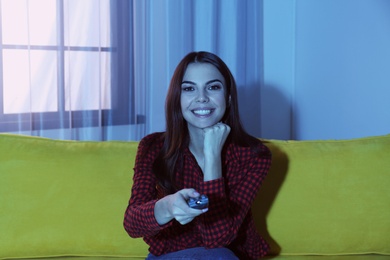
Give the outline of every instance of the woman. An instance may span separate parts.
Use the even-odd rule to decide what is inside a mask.
[[[166,132],[150,134],[140,141],[135,164],[132,194],[125,215],[124,226],[130,237],[143,237],[145,242],[150,246],[148,259],[256,259],[265,255],[268,250],[268,245],[256,231],[251,212],[251,205],[269,169],[271,162],[271,153],[258,139],[251,136],[244,131],[239,118],[236,86],[234,78],[225,63],[216,55],[206,52],[192,52],[185,56],[176,69],[172,78],[166,100]],[[195,209],[188,206],[187,199],[197,198],[202,194],[209,198],[209,208]]]

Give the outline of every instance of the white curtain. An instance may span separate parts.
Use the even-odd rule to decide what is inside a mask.
[[[165,130],[164,101],[169,82],[175,66],[187,52],[204,50],[216,53],[228,64],[237,81],[242,119],[248,131],[255,135],[260,135],[260,87],[263,75],[262,64],[262,0],[158,0],[18,0],[1,0],[1,86],[0,131],[62,139],[85,140],[138,140],[148,133]]]
[[[227,63],[235,77],[239,88],[240,109],[243,122],[249,133],[260,136],[260,87],[263,75],[262,64],[262,1],[256,0],[195,0],[191,1],[171,0],[163,1],[134,1],[134,20],[135,36],[137,43],[134,50],[138,55],[139,66],[135,67],[136,86],[146,86],[146,88],[135,88],[146,96],[142,100],[145,104],[139,114],[146,115],[146,126],[145,133],[164,130],[164,105],[167,88],[174,69],[182,57],[189,52],[203,50],[216,53]]]

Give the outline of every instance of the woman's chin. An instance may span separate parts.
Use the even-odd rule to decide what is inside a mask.
[[[193,124],[191,125],[189,124],[190,127],[196,129],[202,130],[213,126],[217,124],[218,123],[220,122],[218,120],[217,122],[213,122],[201,124]]]

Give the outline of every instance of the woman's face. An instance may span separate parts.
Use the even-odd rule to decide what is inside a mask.
[[[225,81],[222,75],[214,65],[207,63],[192,63],[188,65],[183,78],[181,88],[181,108],[184,119],[187,121],[189,129],[194,128],[198,128],[202,129],[213,125],[221,121],[224,115],[226,107],[225,91],[226,93]]]

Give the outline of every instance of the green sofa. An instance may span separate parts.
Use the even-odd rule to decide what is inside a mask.
[[[124,212],[130,195],[134,160],[138,143],[121,141],[97,142],[65,141],[18,135],[0,134],[0,259],[59,257],[63,259],[119,259],[145,259],[149,247],[140,239],[129,238],[122,225]],[[253,205],[253,212],[257,227],[272,247],[272,259],[390,259],[390,135],[348,140],[297,141],[263,140],[273,153],[273,163],[269,174]]]

